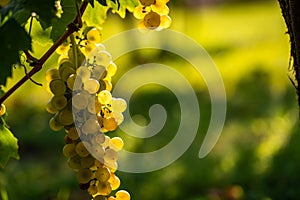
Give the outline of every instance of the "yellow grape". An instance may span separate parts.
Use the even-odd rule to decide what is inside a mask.
[[[102,66],[106,67],[110,64],[111,60],[112,59],[110,54],[106,51],[102,50],[104,51],[100,51],[97,53],[96,60],[96,64]]]
[[[107,74],[112,77],[113,76],[116,74],[117,69],[117,65],[115,63],[111,62],[107,67],[106,70],[107,68]]]
[[[165,28],[163,29],[170,27],[171,23],[172,23],[172,19],[167,15],[162,15],[161,17],[161,21],[160,28]]]
[[[81,164],[82,168],[89,168],[93,166],[94,166],[95,158],[91,155],[86,156],[88,157],[81,157]]]
[[[130,200],[130,195],[127,191],[123,190],[118,190],[120,191],[117,191],[115,195],[116,195],[116,200]]]
[[[49,85],[50,89],[50,90],[54,95],[58,95],[62,94],[61,95],[65,93],[66,91],[66,86],[64,81],[60,79],[54,79],[56,80],[52,80]]]
[[[51,99],[52,108],[54,108],[56,110],[60,110],[64,109],[67,105],[67,98],[63,95],[54,95]]]
[[[51,68],[46,71],[46,76],[45,74],[46,78],[46,81],[49,82],[55,79],[60,79],[60,77],[58,69],[54,68]]]
[[[115,119],[116,118],[110,117],[106,118],[104,118],[103,121],[103,126],[106,130],[110,131],[114,131],[118,126],[118,124]]]
[[[69,45],[62,45],[64,44],[60,45],[56,50],[56,53],[60,55],[65,54],[69,51],[70,47]]]
[[[72,104],[75,109],[81,110],[87,107],[88,103],[88,95],[86,93],[82,92],[75,94],[72,98]]]
[[[144,24],[146,28],[151,29],[155,29],[159,27],[161,19],[160,21],[160,15],[155,12],[152,11],[150,12],[149,13],[145,15],[144,20]]]
[[[82,82],[84,82],[89,79],[91,75],[91,71],[86,67],[84,66],[79,67],[76,71],[78,77],[79,76],[81,78]]]
[[[161,2],[160,2],[156,1],[158,2],[153,5],[151,5],[151,7],[152,11],[157,13],[161,15],[165,15],[169,14],[169,9],[168,7],[165,3]]]
[[[82,169],[81,162],[81,157],[77,155],[73,157],[68,160],[68,166],[72,169],[77,170]]]
[[[146,10],[148,10],[146,6],[146,9],[145,7],[141,5],[136,7],[135,8],[133,12],[134,17],[138,19],[143,19],[148,11]]]
[[[84,124],[82,127],[82,133],[87,134],[85,135],[89,134],[93,134],[97,133],[100,129],[100,126],[97,120],[93,118],[89,118]]]
[[[116,151],[112,149],[106,149],[104,155],[104,161],[109,163],[114,162],[116,162],[118,158],[118,155]]]
[[[67,80],[69,77],[71,75],[76,73],[74,69],[70,67],[64,67],[61,71],[60,69],[60,73],[61,79],[65,82],[67,82]]]
[[[77,174],[77,178],[79,182],[80,183],[87,183],[93,178],[93,174],[91,170],[89,169],[81,169],[77,172],[76,176]]]
[[[104,134],[103,133],[99,133],[101,134],[96,134],[98,135],[94,136],[93,140],[94,138],[95,143],[99,145],[99,144],[103,144],[105,142],[106,138]]]
[[[89,155],[89,151],[88,151],[86,146],[90,145],[86,142],[81,142],[83,141],[79,142],[76,146],[76,150],[77,154],[81,157],[85,157]]]
[[[66,144],[63,148],[63,155],[68,158],[69,158],[73,157],[77,155],[77,153],[75,149],[76,148],[75,144],[71,143],[72,144]]]
[[[157,1],[155,0],[139,0],[142,5],[145,6],[149,6],[155,3]]]
[[[104,165],[110,169],[111,173],[115,173],[117,171],[118,167],[118,163],[116,161],[114,162],[109,162],[105,161],[104,164]]]
[[[58,123],[54,117],[52,117],[49,122],[49,127],[54,131],[58,131],[62,129],[64,127],[62,125]]]
[[[98,188],[98,194],[105,196],[109,195],[111,193],[112,189],[111,184],[107,181],[105,182],[99,182],[97,186]]]
[[[96,47],[95,43],[91,42],[92,41],[87,41],[85,48],[85,54],[86,56],[90,56],[90,54]]]
[[[48,113],[53,114],[54,114],[59,110],[54,109],[52,105],[51,100],[49,100],[46,105],[46,109]]]
[[[122,113],[118,113],[114,112],[113,114],[115,119],[116,120],[118,125],[119,125],[123,122],[124,118],[123,114]]]
[[[93,155],[93,157],[94,155],[96,159],[102,159],[104,155],[105,149],[100,145],[96,145],[98,146],[93,146],[91,150]]]
[[[112,188],[112,190],[114,190],[118,189],[121,183],[119,178],[113,173],[112,172],[108,181],[110,184],[111,182]]]
[[[101,182],[105,182],[109,180],[110,176],[110,172],[108,168],[106,167],[101,167],[99,168],[98,168],[95,174],[95,177]]]
[[[112,98],[112,108],[113,112],[121,113],[125,111],[127,107],[127,104],[125,100],[121,98]]]
[[[112,83],[110,81],[104,80],[106,90],[111,91],[112,89]]]
[[[105,148],[107,148],[109,144],[110,138],[109,136],[105,135],[105,140],[101,145]]]
[[[89,190],[87,190],[90,195],[96,195],[98,192],[98,188],[96,184],[95,184],[90,184],[89,188],[87,189]],[[94,181],[90,182],[92,183]]]
[[[88,43],[89,42],[96,43],[100,43],[101,41],[101,39],[102,35],[100,30],[96,28],[92,28],[92,29],[88,31],[87,36]]]
[[[114,150],[115,151],[119,151],[123,148],[124,144],[123,140],[119,137],[114,137],[110,139],[109,144],[109,148]]]
[[[68,130],[66,130],[66,134],[69,135],[67,136],[73,140],[75,140],[79,139],[79,135],[75,126],[73,126]]]
[[[98,95],[98,101],[102,104],[110,104],[112,100],[112,96],[110,92],[108,90],[105,90],[101,91]]]
[[[71,109],[66,108],[64,109],[63,110],[59,112],[58,117],[59,121],[62,125],[66,126],[70,125],[74,123],[73,118],[73,114]]]
[[[98,65],[95,65],[92,70],[92,77],[98,80],[103,78],[101,77],[103,76],[105,71],[106,71],[106,68],[102,66]]]
[[[0,111],[0,116],[3,116],[5,114],[6,110],[6,108],[4,104],[1,104]]]
[[[96,80],[92,78],[90,78],[84,82],[84,90],[88,91],[90,94],[94,94],[99,90],[100,86],[99,82]]]
[[[115,197],[111,196],[106,200],[116,200]]]

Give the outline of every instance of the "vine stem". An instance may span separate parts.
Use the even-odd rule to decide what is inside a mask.
[[[73,33],[79,30],[82,26],[82,21],[81,17],[85,11],[88,5],[88,1],[84,0],[81,5],[79,9],[79,11],[73,21],[67,26],[67,30],[64,33],[47,51],[36,63],[33,63],[34,68],[20,80],[5,93],[0,99],[0,105],[10,96],[21,86],[27,81],[35,74],[41,70],[43,65],[48,59],[63,42]],[[29,54],[30,53],[25,51],[26,56],[27,56],[31,57],[28,59],[33,59],[33,57]]]

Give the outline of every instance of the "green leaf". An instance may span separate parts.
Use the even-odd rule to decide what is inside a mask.
[[[67,27],[73,20],[77,14],[77,6],[75,5],[79,5],[81,1],[77,0],[76,1],[72,0],[62,0],[61,3],[61,5],[63,10],[62,17],[60,18],[53,18],[51,23],[52,25],[52,29],[51,34],[50,36],[53,41],[55,41],[66,31]]]
[[[18,148],[18,141],[7,127],[5,127],[5,123],[3,119],[1,117],[0,124],[0,167],[3,168],[5,167],[9,159],[12,158],[19,159]]]
[[[97,2],[104,6],[107,6],[107,4],[106,0],[97,0]]]
[[[139,4],[138,0],[118,0],[117,3],[113,3],[113,0],[110,1],[109,5],[112,9],[112,12],[118,13],[121,18],[125,18],[126,14],[126,10],[133,12],[136,6],[140,5]]]
[[[94,7],[94,0],[87,0],[88,4],[89,2],[91,6]]]
[[[19,53],[20,50],[31,50],[31,39],[23,27],[20,26],[18,22],[14,19],[10,18],[4,25],[0,27],[0,37],[2,41],[1,40],[0,49],[0,71],[1,69],[0,78],[0,85],[6,85],[6,81],[7,77],[11,77],[11,69],[12,65],[20,62]]]
[[[94,5],[94,8],[93,8],[90,6],[88,6],[82,18],[84,22],[85,22],[87,26],[91,26],[95,27],[100,26],[104,23],[107,16],[108,15],[106,15],[109,8],[110,7],[100,5],[99,3],[98,3]]]

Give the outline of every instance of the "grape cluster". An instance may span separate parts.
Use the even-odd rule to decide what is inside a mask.
[[[139,27],[142,28],[146,28],[152,30],[160,30],[169,27],[172,21],[170,17],[168,16],[169,12],[169,7],[165,4],[167,4],[169,0],[139,0],[139,4],[135,9],[133,13],[136,19],[144,19],[140,22]]]
[[[81,189],[85,190],[96,200],[130,200],[130,196],[128,192],[124,190],[120,190],[116,192],[114,197],[111,193],[119,188],[120,184],[120,180],[115,173],[118,167],[118,153],[124,146],[123,140],[119,137],[110,137],[105,133],[115,130],[123,120],[122,112],[124,112],[127,106],[124,99],[112,97],[111,93],[112,87],[111,80],[117,70],[117,66],[112,60],[111,56],[100,42],[101,38],[101,34],[99,30],[94,28],[89,28],[88,31],[84,32],[82,38],[78,35],[60,46],[57,51],[60,55],[58,68],[50,69],[46,71],[46,79],[48,83],[49,89],[53,95],[46,107],[48,112],[54,114],[49,123],[50,127],[56,131],[64,128],[66,133],[65,138],[66,145],[63,148],[63,155],[68,158],[68,164],[75,172]]]

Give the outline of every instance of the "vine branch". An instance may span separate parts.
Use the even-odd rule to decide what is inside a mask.
[[[3,95],[0,99],[0,105],[10,96],[21,86],[27,81],[31,79],[32,76],[41,70],[43,65],[48,59],[55,51],[70,35],[79,30],[82,26],[82,20],[81,18],[87,7],[88,3],[86,0],[84,0],[81,5],[79,9],[79,11],[72,22],[67,26],[67,30],[64,33],[47,51],[43,56],[39,59],[38,60],[31,55],[28,51],[24,51],[24,52],[26,56],[30,61],[35,61],[30,64],[33,66],[33,69],[30,71],[20,80]]]

